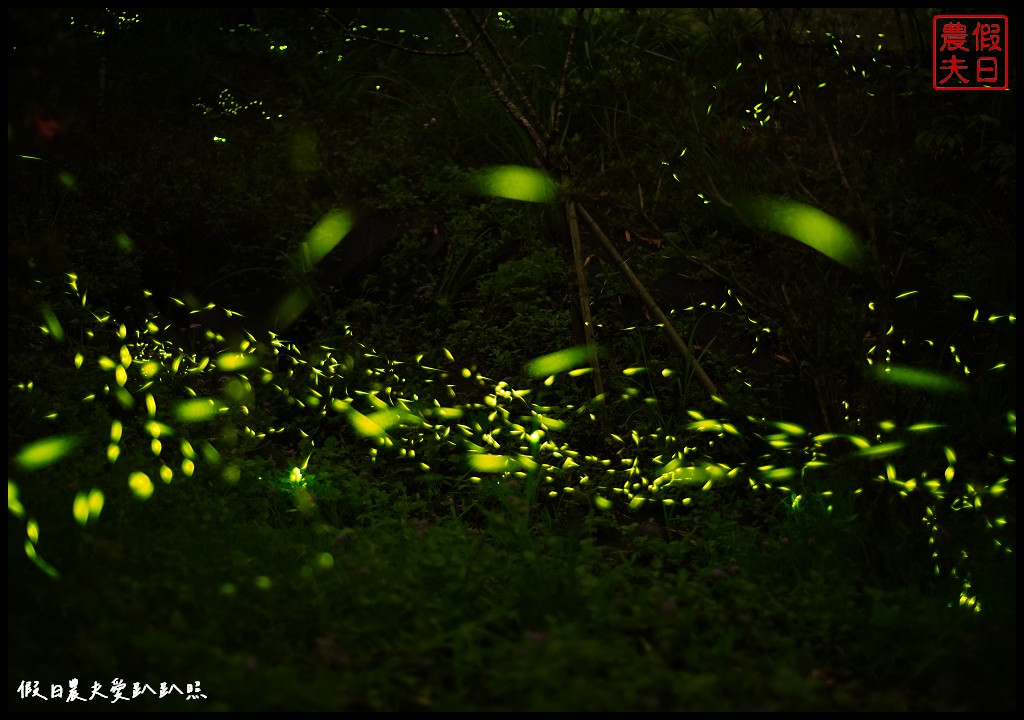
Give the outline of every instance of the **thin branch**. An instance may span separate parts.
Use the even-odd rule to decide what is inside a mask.
[[[515,75],[486,30],[484,23],[474,16],[471,9],[467,8],[466,13],[477,27],[478,37],[482,39],[500,67],[504,75],[509,81],[519,97],[519,101],[526,117],[535,125],[541,126],[540,118],[531,104],[527,95],[518,81]]]
[[[490,86],[493,93],[505,107],[506,109],[527,132],[537,149],[537,160],[542,166],[547,155],[547,144],[532,123],[525,116],[516,104],[507,96],[486,62],[477,50],[475,42],[468,37],[449,8],[441,8],[443,13],[457,34],[463,41],[466,46],[466,51],[478,66],[485,79]]]
[[[564,120],[564,101],[567,89],[568,76],[571,68],[574,49],[578,31],[582,23],[584,9],[580,7],[577,11],[577,18],[571,33],[562,70],[559,89],[553,121],[547,137],[549,144],[561,131],[561,126]]]
[[[693,370],[698,379],[711,396],[718,397],[718,391],[697,360],[645,287],[632,271],[618,252],[611,241],[596,222],[582,206],[577,206],[578,210],[622,273],[654,319],[660,323],[670,340]]]
[[[604,408],[605,391],[602,373],[600,366],[592,316],[590,310],[590,299],[586,271],[584,265],[583,254],[575,203],[571,200],[566,202],[566,211],[573,253],[573,260],[579,296],[579,305],[583,322],[585,340],[588,353],[589,364],[594,373],[594,382],[596,397]],[[607,418],[602,410],[601,415],[602,426],[607,423]]]

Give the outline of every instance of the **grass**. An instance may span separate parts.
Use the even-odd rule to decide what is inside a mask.
[[[422,361],[391,363],[348,338],[340,349],[304,353],[284,342],[251,343],[251,351],[204,358],[180,351],[159,332],[131,329],[76,302],[65,309],[85,332],[52,348],[61,324],[22,328],[27,353],[13,355],[9,377],[40,378],[10,384],[9,563],[9,710],[657,711],[1003,711],[1015,708],[1014,562],[1012,552],[977,552],[978,565],[948,564],[935,548],[936,529],[921,522],[921,495],[866,481],[884,458],[836,454],[823,475],[811,473],[793,436],[769,435],[766,426],[725,424],[694,413],[676,438],[661,430],[604,440],[604,451],[588,454],[571,449],[595,433],[583,411],[535,403],[537,397]],[[73,704],[20,696],[27,680],[45,695],[74,678],[88,698],[94,684],[108,698]],[[689,446],[686,483],[630,482],[673,467],[658,459],[675,443]],[[143,696],[110,705],[111,686],[120,680],[153,686],[172,682],[183,694]],[[26,440],[71,434],[74,446],[39,449],[42,461],[27,462]],[[762,435],[773,441],[774,463],[737,461]],[[178,411],[197,397],[216,409],[193,418]],[[728,482],[730,466],[749,482]],[[880,434],[869,447],[888,447]]]

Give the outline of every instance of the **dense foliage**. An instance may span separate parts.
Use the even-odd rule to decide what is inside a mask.
[[[930,92],[926,12],[774,9],[234,10],[9,10],[9,708],[42,708],[18,687],[98,681],[201,683],[207,700],[138,698],[124,708],[383,710],[1006,710],[1015,708],[1015,109],[1012,94]]]

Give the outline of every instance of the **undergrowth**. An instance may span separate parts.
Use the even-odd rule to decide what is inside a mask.
[[[580,351],[558,351],[527,364],[522,388],[462,365],[443,347],[403,360],[383,358],[349,332],[330,346],[299,347],[275,335],[217,334],[206,317],[233,315],[217,306],[187,307],[173,323],[153,310],[120,318],[92,309],[73,275],[64,291],[40,290],[43,324],[13,328],[28,352],[12,354],[9,372],[9,577],[12,625],[12,685],[39,680],[42,694],[77,677],[108,690],[112,680],[202,684],[203,702],[144,695],[126,708],[368,710],[923,710],[1006,709],[1012,705],[1013,647],[994,642],[1012,618],[1014,414],[985,433],[994,440],[988,457],[959,458],[949,427],[919,417],[903,422],[850,418],[849,431],[815,434],[792,422],[739,414],[720,401],[717,414],[690,409],[669,423],[650,398],[665,396],[676,379],[671,368],[623,367],[618,401],[579,401]],[[597,415],[612,407],[613,431],[602,436]]]

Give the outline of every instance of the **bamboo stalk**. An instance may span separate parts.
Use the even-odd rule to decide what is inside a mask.
[[[584,262],[575,201],[569,200],[566,203],[566,211],[573,253],[573,259],[579,298],[579,305],[584,327],[584,333],[588,354],[589,363],[594,373],[594,382],[596,397],[600,399],[602,426],[606,421],[603,409],[604,405],[605,391],[591,312],[589,290]]]
[[[637,295],[644,304],[650,314],[661,324],[672,343],[693,370],[698,379],[709,394],[714,397],[718,396],[717,388],[705,372],[687,345],[679,335],[643,284],[632,271],[616,249],[611,241],[596,222],[582,206],[577,206],[578,211],[591,228]]]

